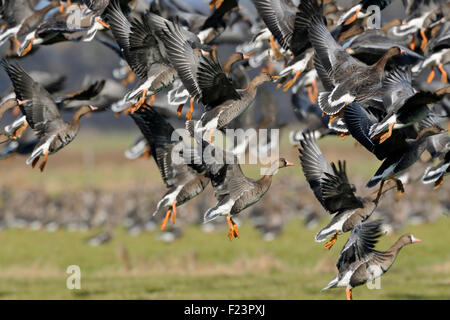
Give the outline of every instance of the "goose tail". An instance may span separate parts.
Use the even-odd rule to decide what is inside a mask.
[[[331,280],[327,286],[320,290],[322,291],[319,292],[322,292],[331,288],[335,287],[338,283],[338,276],[335,277],[335,278]]]

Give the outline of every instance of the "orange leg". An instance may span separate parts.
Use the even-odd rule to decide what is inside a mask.
[[[28,123],[26,123],[24,124],[15,130],[14,134],[13,135],[13,139],[15,140],[21,137],[23,133],[27,128],[28,127]]]
[[[410,45],[409,44],[410,49],[414,51],[415,49],[415,40],[416,36],[415,38],[415,33],[412,34],[412,39]]]
[[[110,26],[101,19],[102,18],[96,17],[95,20],[106,29],[110,29]]]
[[[435,182],[434,187],[435,190],[439,188],[443,185],[444,181],[444,175],[440,175],[442,176]]]
[[[140,157],[145,159],[150,157],[150,150],[147,146],[147,150],[141,155],[142,156]]]
[[[389,125],[389,129],[388,132],[382,135],[381,136],[379,142],[380,144],[384,142],[391,137],[394,125],[395,125],[395,122]]]
[[[180,116],[183,108],[184,106],[184,104],[182,104],[178,107],[177,111],[177,115]]]
[[[313,88],[311,87],[313,86],[308,86],[306,87],[309,99],[312,104],[315,104],[317,100],[317,96],[315,96],[315,93]]]
[[[302,71],[297,71],[293,79],[290,80],[284,85],[283,90],[285,92],[287,92],[295,83],[300,75],[301,75]]]
[[[24,57],[25,56],[31,51],[33,44],[33,42],[35,39],[33,36],[29,43],[27,47],[24,49],[20,55],[20,57]]]
[[[154,95],[153,95],[148,99],[146,100],[145,104],[147,107],[151,107],[155,101],[156,100],[156,96]]]
[[[285,59],[284,55],[281,53],[279,49],[277,43],[276,45],[275,40],[273,36],[270,36],[269,41],[271,47],[274,55],[275,60]]]
[[[346,296],[347,300],[352,300],[352,289],[350,289],[346,288]]]
[[[427,78],[427,83],[431,83],[433,80],[435,76],[435,74],[434,67],[431,67],[431,71],[428,77]]]
[[[20,110],[19,106],[15,106],[12,111],[13,116],[18,116],[20,112]]]
[[[129,66],[125,69],[127,69],[128,74],[122,81],[122,86],[127,86],[129,84],[134,82],[136,77],[136,74],[132,71],[130,67]]]
[[[47,151],[45,154],[44,159],[40,166],[40,171],[43,172],[47,162],[49,152]]]
[[[169,208],[166,212],[166,214],[161,224],[160,230],[162,231],[164,230],[167,223],[168,222],[171,211],[171,208]]]
[[[14,36],[13,38],[14,44],[15,42],[16,47],[20,47],[21,46],[21,42],[18,40],[17,36]]]
[[[216,9],[220,8],[220,7],[224,1],[225,0],[211,0],[209,4],[209,7],[211,11],[214,7]]]
[[[186,114],[186,118],[189,120],[191,120],[193,115],[194,108],[193,104],[194,106],[194,98],[191,98],[190,101],[190,107],[188,113]]]
[[[171,220],[173,224],[175,224],[177,212],[176,207],[176,201],[174,201],[172,205],[172,211]]]
[[[422,39],[421,45],[420,47],[423,52],[425,51],[428,41],[427,36],[426,38],[425,30],[420,30],[420,34],[423,40]]]
[[[329,123],[331,123],[336,119],[342,116],[343,112],[344,112],[344,108],[349,104],[347,103],[346,102],[346,106],[338,113],[334,115],[330,115],[329,119]]]
[[[142,95],[138,102],[134,105],[129,108],[130,113],[133,114],[144,104],[146,100],[146,96],[148,92],[147,88],[142,91]],[[126,110],[128,110],[127,108]]]
[[[442,64],[440,64],[439,63],[438,68],[441,72],[441,82],[445,83],[445,85],[448,81],[448,77],[447,73],[444,68]]]
[[[235,222],[234,222],[230,216],[227,216],[226,218],[229,226],[228,237],[230,241],[234,238],[239,238],[239,234],[237,226]]]
[[[35,167],[38,162],[40,158],[41,157],[38,157],[34,159],[32,163],[32,168],[36,168]]]
[[[360,9],[358,8],[353,16],[346,20],[344,24],[345,26],[350,24],[354,22],[355,20],[356,22],[357,16],[357,15],[360,11]]]
[[[338,231],[336,231],[335,235],[325,244],[325,248],[326,250],[330,250],[332,246],[336,243],[338,234]]]

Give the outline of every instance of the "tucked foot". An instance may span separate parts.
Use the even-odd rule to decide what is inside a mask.
[[[175,224],[177,212],[176,205],[176,201],[174,201],[172,205],[172,211],[171,220],[173,224]]]
[[[284,85],[283,90],[285,92],[287,92],[295,83],[300,75],[301,75],[302,71],[297,71],[293,79],[290,80]]]
[[[420,30],[420,34],[422,38],[421,46],[420,47],[423,52],[425,51],[428,41],[427,37],[425,33],[425,30]]]
[[[325,244],[325,248],[326,250],[330,250],[333,245],[337,242],[338,231],[336,231],[335,235]]]
[[[444,175],[440,175],[442,176],[435,182],[434,187],[435,190],[439,188],[443,185],[444,181]]]
[[[389,129],[388,132],[380,136],[379,144],[380,142],[380,144],[384,142],[391,137],[394,125],[395,125],[395,122],[389,125]]]
[[[443,67],[443,66],[444,65],[440,64],[439,63],[438,68],[441,72],[441,82],[444,82],[442,83],[447,84],[448,80],[448,76],[447,73]]]
[[[40,158],[41,157],[38,157],[34,159],[32,163],[32,168],[36,168],[35,167],[38,162]]]
[[[12,139],[13,138],[15,140],[21,137],[23,133],[27,128],[28,127],[28,123],[25,123],[14,131]]]
[[[234,238],[239,238],[239,234],[237,226],[235,222],[234,222],[230,216],[226,216],[228,217],[226,218],[229,226],[228,235],[228,237],[230,241]]]
[[[193,108],[194,103],[194,99],[192,97],[190,100],[190,107],[188,113],[186,115],[186,119],[191,120],[193,115],[194,107]]]
[[[100,18],[98,17],[96,17],[95,20],[106,29],[110,29],[110,26]]]
[[[31,50],[33,45],[33,41],[35,40],[34,36],[33,38],[31,38],[29,43],[25,49],[24,49],[20,55],[20,57],[23,57],[27,55]]]
[[[435,76],[434,66],[433,68],[432,66],[431,71],[427,78],[427,82],[428,84],[432,82]]]
[[[184,104],[181,104],[177,109],[177,115],[180,116],[182,112],[182,110],[184,106]]]
[[[40,171],[43,172],[47,162],[49,152],[47,151],[45,154],[44,159],[40,166]]]
[[[356,10],[355,14],[344,22],[344,26],[346,26],[354,22],[355,21],[356,21],[358,13],[359,13],[360,9],[359,8],[357,9]]]

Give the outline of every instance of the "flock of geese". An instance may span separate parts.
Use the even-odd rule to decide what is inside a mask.
[[[407,188],[409,170],[426,150],[431,155],[428,166],[422,175],[422,182],[439,188],[450,171],[450,139],[443,123],[448,121],[450,88],[445,67],[450,61],[450,4],[444,0],[403,0],[407,17],[383,22],[378,29],[371,28],[370,21],[378,18],[371,9],[372,4],[388,11],[392,1],[365,0],[346,11],[333,0],[251,0],[257,14],[239,5],[238,0],[211,0],[211,14],[206,16],[180,1],[94,0],[51,1],[39,10],[35,9],[40,0],[1,0],[0,4],[1,44],[9,42],[9,50],[0,63],[12,82],[13,90],[1,100],[0,117],[7,111],[18,116],[0,132],[1,141],[8,144],[13,152],[28,155],[27,163],[44,170],[51,154],[58,152],[74,140],[80,129],[81,118],[87,114],[108,111],[129,115],[143,134],[128,152],[129,159],[150,154],[156,162],[167,190],[158,203],[153,214],[164,213],[161,230],[170,222],[176,224],[177,208],[200,194],[211,181],[217,203],[205,212],[203,221],[208,222],[220,217],[227,218],[229,240],[239,237],[239,230],[233,219],[242,211],[258,202],[269,190],[273,176],[278,170],[295,164],[283,158],[274,160],[259,180],[246,177],[238,161],[236,152],[221,149],[213,143],[213,132],[245,126],[239,120],[255,102],[258,90],[265,83],[273,83],[284,92],[291,91],[296,115],[307,124],[306,129],[291,134],[291,141],[299,145],[299,156],[304,175],[319,203],[332,217],[331,221],[316,234],[315,241],[326,241],[325,248],[330,249],[336,242],[338,235],[351,232],[337,262],[338,274],[323,290],[335,287],[345,287],[348,300],[352,298],[352,288],[379,277],[390,268],[402,247],[421,241],[410,234],[403,236],[386,251],[375,250],[375,244],[383,232],[381,220],[368,220],[388,190],[395,189],[399,200]],[[54,82],[28,73],[16,62],[11,61],[31,54],[42,46],[67,41],[91,41],[95,39],[109,47],[125,62],[118,69],[124,84],[138,83],[132,90],[108,88],[108,80],[99,81],[70,94],[55,96]],[[367,184],[368,189],[379,186],[370,196],[360,196],[347,178],[347,162],[328,163],[316,141],[327,135],[343,137],[350,135],[382,163]],[[154,106],[160,96],[166,97],[170,105],[177,105],[178,117],[186,112],[186,128],[202,152],[208,148],[222,160],[236,161],[213,161],[205,156],[199,161],[174,162],[171,154],[185,142],[172,140],[175,130],[164,113]],[[218,58],[219,44],[235,44],[236,51],[223,65]],[[256,128],[280,128],[274,119],[264,119]],[[25,145],[18,142],[24,133],[30,131],[36,136]],[[64,121],[61,112],[76,109],[71,122]],[[185,150],[183,157],[192,159],[199,154]],[[198,119],[193,119],[197,108],[203,111]],[[259,71],[250,81],[249,70]],[[186,103],[190,109],[182,111]]]

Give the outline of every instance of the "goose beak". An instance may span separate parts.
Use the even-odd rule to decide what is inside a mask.
[[[413,235],[412,238],[412,243],[422,242],[421,241],[423,240],[414,237]]]
[[[294,163],[287,161],[286,160],[286,164],[287,168],[289,166],[294,166]]]
[[[405,54],[407,51],[405,49],[401,49],[400,52],[401,54]]]
[[[248,54],[249,55],[245,54],[243,56],[243,58],[246,60],[250,59],[251,57],[255,55],[255,52],[253,51]]]
[[[91,111],[95,111],[99,109],[99,108],[95,106],[89,105],[89,106],[91,110]]]

